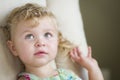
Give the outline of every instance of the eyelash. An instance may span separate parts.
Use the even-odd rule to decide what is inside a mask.
[[[31,40],[35,39],[35,36],[32,34],[27,34],[25,37],[25,39]],[[53,37],[53,33],[49,32],[44,33],[43,35],[45,38],[49,38]]]
[[[27,34],[25,37],[25,39],[34,39],[34,35],[32,34]]]
[[[49,32],[47,32],[43,35],[47,38],[53,37],[53,34]]]

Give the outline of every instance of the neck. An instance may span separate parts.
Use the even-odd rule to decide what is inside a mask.
[[[53,68],[53,63],[51,62],[47,64],[46,65],[37,67],[31,66],[24,66],[26,67],[25,71],[35,75],[41,78],[49,77],[53,76],[57,74],[57,72],[55,68],[54,66]]]

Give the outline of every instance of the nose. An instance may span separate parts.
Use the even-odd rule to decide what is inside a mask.
[[[41,47],[45,46],[45,41],[43,40],[37,40],[35,44],[35,47]]]

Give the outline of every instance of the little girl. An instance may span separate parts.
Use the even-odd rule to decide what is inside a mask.
[[[76,47],[68,41],[64,39],[58,30],[57,22],[55,17],[52,12],[50,12],[47,8],[43,7],[40,6],[36,4],[31,4],[29,3],[20,7],[15,8],[8,17],[7,24],[5,27],[5,32],[8,37],[7,43],[10,50],[13,54],[15,56],[19,58],[24,65],[25,69],[23,70],[25,71],[18,74],[17,80],[83,80],[80,78],[71,71],[61,68],[55,69],[52,64],[55,61],[58,51],[67,49],[70,51],[65,54],[69,54],[71,59],[75,62],[88,70],[89,80],[103,80],[103,77],[99,67],[96,61],[96,60],[91,57],[91,49],[92,48],[88,47],[88,56],[83,56],[83,55],[78,47]]]

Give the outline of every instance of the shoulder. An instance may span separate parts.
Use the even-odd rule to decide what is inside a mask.
[[[81,78],[77,76],[74,72],[67,69],[59,68],[61,69],[58,69],[59,74],[60,76],[65,78],[67,80],[83,80]]]

